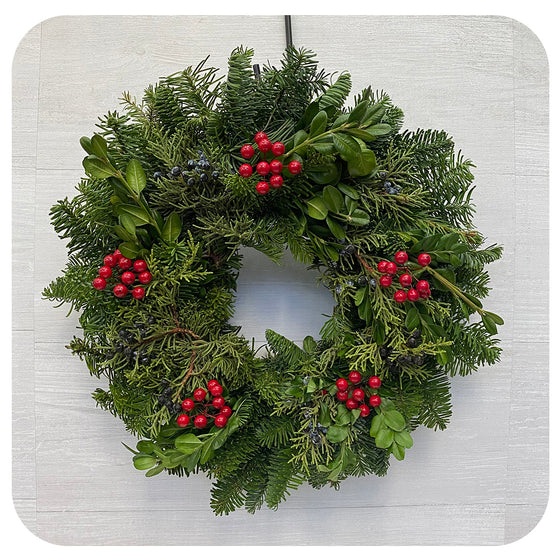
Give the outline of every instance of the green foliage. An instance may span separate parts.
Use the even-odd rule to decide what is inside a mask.
[[[243,507],[252,514],[263,506],[275,509],[305,481],[315,488],[338,487],[348,476],[385,475],[391,456],[400,461],[413,443],[411,432],[419,426],[444,430],[451,417],[450,376],[472,374],[479,366],[495,364],[501,356],[496,333],[503,320],[482,306],[491,286],[486,265],[502,257],[502,247],[487,242],[473,225],[473,164],[458,151],[446,131],[401,131],[404,115],[386,93],[366,87],[346,106],[353,82],[346,71],[331,77],[319,67],[314,52],[288,47],[278,65],[265,64],[259,74],[253,67],[253,50],[241,46],[232,52],[225,78],[206,59],[147,88],[139,102],[123,93],[121,113],[110,112],[99,120],[99,133],[81,138],[85,178],[78,183],[76,197],[57,201],[50,212],[54,229],[67,244],[69,256],[64,272],[44,289],[43,296],[78,313],[81,332],[67,346],[104,385],[92,394],[96,404],[122,420],[127,430],[141,440],[131,452],[133,465],[149,477],[164,473],[185,477],[202,471],[212,478],[211,506],[219,516]],[[252,247],[278,263],[286,250],[317,273],[318,281],[332,293],[335,305],[317,340],[307,337],[301,346],[278,333],[266,330],[267,346],[262,356],[240,334],[240,328],[231,324],[242,247]],[[252,143],[258,130],[285,144],[282,165],[298,160],[303,172],[294,176],[285,169],[283,186],[262,197],[255,192],[256,177],[243,178],[238,172],[241,144]],[[143,300],[116,299],[109,289],[97,291],[91,285],[105,256],[118,247],[125,257],[145,259],[152,276]],[[380,287],[379,261],[390,260],[401,249],[409,254],[408,269],[415,279],[430,282],[431,297],[399,304],[394,301],[397,279],[388,287]],[[217,378],[232,414],[223,428],[213,424],[218,413],[209,398],[190,415],[205,412],[210,420],[204,429],[176,424],[182,401]],[[353,370],[361,372],[364,403],[377,394],[366,416],[340,403],[335,382]],[[431,255],[430,265],[420,265],[417,258],[421,252]],[[371,375],[382,379],[379,388],[366,384]]]

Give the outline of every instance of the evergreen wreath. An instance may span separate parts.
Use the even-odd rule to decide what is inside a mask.
[[[44,289],[43,296],[78,312],[82,335],[68,345],[107,386],[92,393],[97,405],[123,420],[126,429],[140,439],[132,456],[134,466],[150,476],[163,472],[180,476],[203,472],[213,479],[211,507],[219,515],[243,507],[252,513],[264,505],[274,509],[305,480],[313,487],[338,486],[347,476],[385,475],[391,455],[401,461],[412,442],[411,432],[420,425],[444,430],[451,416],[450,376],[472,374],[478,366],[499,361],[497,326],[504,323],[500,317],[484,309],[481,300],[489,293],[487,264],[501,257],[501,246],[484,246],[485,239],[472,225],[473,164],[455,151],[452,139],[445,131],[421,130],[400,132],[404,114],[385,93],[366,88],[357,95],[351,108],[344,107],[352,87],[349,73],[328,76],[308,50],[287,47],[279,66],[252,69],[253,50],[241,47],[232,52],[225,80],[204,60],[147,88],[141,103],[124,93],[122,112],[110,112],[99,120],[99,132],[83,139],[85,175],[74,198],[61,200],[50,210],[54,230],[68,242],[69,259],[63,274]],[[319,281],[331,291],[336,304],[317,341],[308,335],[301,347],[269,329],[264,357],[230,324],[242,247],[252,247],[278,262],[286,250],[318,273]]]

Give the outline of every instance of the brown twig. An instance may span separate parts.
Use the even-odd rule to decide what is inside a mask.
[[[374,274],[374,269],[373,269],[368,265],[360,254],[356,253],[356,256],[359,261],[366,270],[372,274]]]
[[[194,369],[194,365],[196,358],[196,352],[195,348],[193,348],[191,356],[190,364],[186,374],[174,395],[174,398],[178,398],[185,385],[187,381],[191,375]]]
[[[160,333],[139,341],[132,346],[134,348],[147,343],[163,338],[168,335],[179,333],[187,334],[196,340],[200,340],[200,337],[190,330],[183,328],[177,327],[163,333]]]

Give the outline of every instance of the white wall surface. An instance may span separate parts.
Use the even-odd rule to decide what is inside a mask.
[[[229,52],[239,44],[256,48],[255,62],[278,62],[285,44],[283,16],[94,17],[50,18],[29,31],[16,51],[13,68],[13,496],[16,510],[30,531],[51,543],[78,545],[113,544],[206,545],[219,533],[221,544],[507,544],[525,535],[537,524],[545,509],[548,493],[548,221],[548,70],[546,56],[538,39],[521,23],[502,17],[363,17],[293,16],[293,43],[313,49],[327,71],[350,70],[356,91],[369,84],[388,92],[406,114],[405,128],[444,128],[452,134],[459,148],[476,163],[477,227],[493,242],[504,244],[504,259],[491,265],[493,291],[486,305],[507,321],[500,331],[504,352],[500,365],[481,369],[475,376],[452,380],[454,412],[450,427],[442,433],[419,429],[405,461],[393,463],[386,477],[346,480],[339,492],[302,487],[276,512],[262,511],[253,516],[242,511],[216,518],[208,507],[210,482],[201,476],[185,479],[163,476],[148,479],[132,468],[130,456],[120,443],[135,444],[117,419],[95,407],[90,394],[100,383],[64,347],[75,333],[77,318],[41,299],[41,290],[64,266],[67,251],[49,224],[48,209],[58,199],[70,194],[82,174],[79,136],[93,133],[97,116],[115,108],[124,89],[140,96],[145,86],[210,54],[213,65],[224,68]],[[314,276],[289,258],[281,268],[250,250],[240,277],[236,316],[246,335],[262,342],[265,328],[273,328],[297,340],[318,331],[331,304],[329,294],[316,287]]]

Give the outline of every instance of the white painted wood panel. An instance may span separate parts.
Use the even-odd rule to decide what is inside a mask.
[[[371,544],[368,534],[375,519],[376,544],[499,544],[519,539],[539,521],[548,495],[548,308],[545,300],[523,288],[536,266],[547,276],[548,82],[546,58],[537,39],[523,25],[503,17],[361,17],[293,16],[294,43],[315,50],[322,65],[329,71],[350,70],[356,91],[369,84],[387,91],[406,113],[405,128],[444,128],[450,132],[465,155],[475,160],[477,224],[491,242],[504,244],[504,259],[491,267],[493,291],[486,305],[507,320],[500,332],[504,350],[502,363],[452,382],[454,413],[450,427],[442,433],[419,429],[405,462],[392,464],[387,477],[346,480],[339,492],[301,487],[277,512],[263,511],[251,516],[243,512],[216,519],[208,508],[210,482],[201,476],[184,479],[164,476],[148,479],[131,467],[130,456],[120,442],[135,443],[117,420],[95,407],[89,394],[103,382],[89,376],[86,367],[63,347],[75,332],[77,320],[40,298],[41,289],[64,267],[66,250],[49,225],[48,210],[56,200],[70,194],[81,174],[79,136],[93,132],[97,115],[116,108],[123,89],[139,95],[146,84],[210,55],[213,64],[224,69],[228,53],[238,44],[256,47],[255,62],[277,62],[283,49],[284,31],[282,16],[56,17],[40,24],[22,41],[14,62],[14,121],[23,125],[14,129],[14,282],[26,286],[14,308],[14,497],[20,517],[35,534],[57,544],[184,544],[179,512],[197,511],[197,522],[189,528],[189,544],[205,544],[219,530],[223,544]],[[246,336],[262,344],[265,328],[272,328],[300,342],[308,334],[316,335],[331,304],[329,293],[317,286],[313,275],[288,257],[281,268],[249,249],[239,282],[236,318]]]

